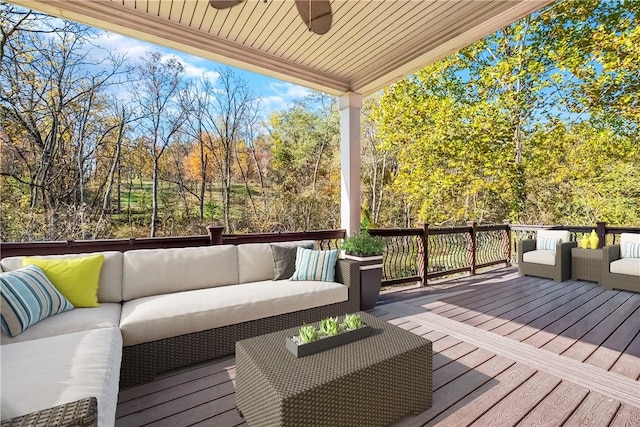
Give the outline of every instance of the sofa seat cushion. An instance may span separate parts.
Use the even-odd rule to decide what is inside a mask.
[[[1,364],[2,375],[1,392],[2,400],[11,403],[11,416],[18,416],[89,397],[96,397],[98,402],[98,426],[114,425],[119,386],[119,379],[122,350],[122,341],[120,331],[116,328],[104,328],[3,345]]]
[[[533,251],[525,252],[523,255],[523,261],[525,262],[539,264],[548,265],[552,266],[555,265],[556,259],[556,255],[555,251],[541,250],[535,250]]]
[[[1,335],[1,344],[8,344],[70,333],[102,328],[118,327],[121,313],[121,304],[113,303],[103,303],[100,307],[90,308],[79,308],[68,311],[46,319],[29,328],[17,336],[12,338],[4,334]]]
[[[628,275],[636,276],[640,276],[640,258],[623,258],[618,260],[610,262],[610,272],[612,273]]]
[[[235,324],[348,300],[348,288],[340,283],[311,281],[257,281],[256,282],[147,297],[124,302],[120,325],[123,336],[124,345],[128,346]]]

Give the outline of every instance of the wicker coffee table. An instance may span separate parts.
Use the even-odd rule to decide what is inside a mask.
[[[250,426],[385,426],[408,415],[415,415],[428,409],[432,403],[432,346],[430,341],[365,313],[360,313],[364,322],[373,327],[372,336],[309,356],[297,358],[285,348],[285,337],[295,335],[298,329],[294,328],[236,342],[236,406]]]

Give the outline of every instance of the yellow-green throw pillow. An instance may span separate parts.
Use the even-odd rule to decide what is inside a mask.
[[[83,257],[71,258],[47,258],[23,257],[23,266],[30,265],[35,265],[41,268],[53,285],[72,303],[74,307],[95,307],[99,306],[97,295],[100,273],[104,258],[102,254]]]

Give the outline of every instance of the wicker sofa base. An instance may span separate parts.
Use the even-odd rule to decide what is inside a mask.
[[[358,263],[341,259],[336,266],[336,280],[348,286],[349,297],[347,301],[269,317],[241,323],[160,340],[129,346],[123,348],[120,382],[120,388],[124,388],[152,380],[160,373],[235,353],[235,341],[301,325],[301,324],[317,321],[327,317],[360,311],[360,288]]]
[[[25,427],[29,426],[64,427],[93,427],[97,426],[98,420],[97,398],[91,397],[35,412],[22,416],[2,421],[1,427]]]

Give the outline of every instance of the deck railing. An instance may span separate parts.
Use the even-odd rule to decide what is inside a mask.
[[[463,272],[475,273],[477,269],[503,263],[510,263],[509,224],[491,225],[479,225],[474,222],[468,222],[466,226],[437,228],[421,223],[421,228],[401,229],[370,229],[370,234],[382,237],[386,242],[386,249],[383,266],[383,285],[390,286],[410,282],[420,281],[424,285],[430,279]]]
[[[533,238],[537,230],[544,229],[569,230],[573,240],[578,240],[583,234],[595,229],[600,238],[600,246],[618,243],[620,233],[640,233],[640,227],[609,227],[603,222],[598,222],[595,227],[583,226],[566,226],[518,225],[514,224],[480,225],[469,221],[465,226],[451,227],[431,227],[425,223],[416,228],[371,229],[370,234],[382,237],[387,245],[383,261],[383,285],[390,286],[412,282],[421,282],[424,286],[431,279],[458,273],[475,274],[477,269],[494,265],[515,263],[517,259],[516,249],[518,240]],[[208,226],[208,235],[177,237],[171,237],[39,242],[0,242],[0,258],[13,256],[82,253],[100,251],[125,251],[135,249],[175,248],[227,244],[235,244],[314,240],[321,249],[339,248],[341,240],[345,237],[345,230],[332,230],[268,233],[238,234],[224,234],[221,226]]]

